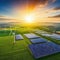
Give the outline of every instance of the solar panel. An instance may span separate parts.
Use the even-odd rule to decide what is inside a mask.
[[[43,38],[37,38],[35,39],[31,39],[29,40],[33,43],[43,43],[48,41]]]
[[[60,35],[56,34],[49,34],[46,32],[41,30],[40,32],[40,30],[36,30],[35,33],[41,34],[43,36],[50,37],[55,39],[60,40]]]
[[[35,29],[35,33],[42,34],[46,34],[48,32],[41,30],[37,29],[36,31]]]
[[[42,36],[46,36],[51,37],[53,35],[51,34],[47,34],[49,33],[45,34],[41,34]]]
[[[48,43],[37,44],[33,44],[29,45],[29,48],[31,52],[36,59],[39,58],[50,55],[56,53],[60,52],[60,45],[54,44],[56,43],[46,42]]]
[[[51,37],[55,39],[56,39],[60,40],[60,35],[56,34],[53,34]]]
[[[26,37],[31,39],[35,38],[39,38],[39,36],[36,36],[38,35],[31,33],[27,33],[29,34],[24,34]]]
[[[40,34],[43,36],[49,37],[55,39],[60,40],[60,35],[56,34]]]
[[[22,40],[23,39],[22,35],[18,34],[19,35],[15,35],[15,40]]]

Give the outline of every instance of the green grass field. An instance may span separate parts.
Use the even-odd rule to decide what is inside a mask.
[[[29,50],[28,45],[32,43],[28,40],[30,39],[28,39],[22,34],[32,32],[34,31],[32,31],[33,29],[26,28],[28,29],[22,28],[22,29],[16,30],[17,35],[19,33],[23,35],[24,39],[25,40],[16,41],[15,45],[14,43],[13,45],[13,35],[9,35],[10,31],[4,31],[0,32],[0,60],[60,60],[60,53],[55,54],[41,58],[37,59],[35,59]],[[60,44],[60,40],[59,42],[50,38],[44,37],[40,35],[41,37],[45,38],[50,41],[54,42],[58,44]],[[18,31],[18,32],[17,33],[17,31]]]

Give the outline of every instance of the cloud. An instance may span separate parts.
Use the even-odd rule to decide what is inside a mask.
[[[1,18],[5,16],[0,15],[0,19]]]
[[[60,18],[60,14],[58,15],[57,15],[49,17],[47,18]]]
[[[54,3],[56,0],[27,0],[27,4],[26,2],[27,5],[24,6],[26,6],[28,11],[30,12],[34,10],[36,7],[37,11],[39,8],[43,8],[49,5],[50,4]]]
[[[0,18],[0,22],[2,20],[10,20],[12,19],[4,18]]]
[[[17,3],[18,6],[19,6],[20,9],[21,4],[23,5],[24,7],[28,7],[28,8],[35,8],[35,6],[40,5],[43,7],[43,6],[45,6],[51,3],[54,3],[56,0],[24,0],[25,2],[23,2],[23,0],[22,0],[22,3],[21,2],[20,3]],[[21,4],[20,4],[21,3]]]
[[[8,20],[13,20],[13,19],[6,16],[4,16],[0,15],[0,21],[8,21],[6,20],[10,21]]]
[[[0,15],[0,21],[3,20],[10,20],[10,18],[6,16]]]
[[[54,10],[60,10],[60,7],[56,7],[54,8],[52,9]]]
[[[0,22],[18,22],[20,21],[15,18],[13,18],[6,16],[4,16],[0,15]]]
[[[45,5],[51,3],[53,3],[57,0],[28,0],[28,4],[31,3],[29,4],[38,5],[36,4]]]

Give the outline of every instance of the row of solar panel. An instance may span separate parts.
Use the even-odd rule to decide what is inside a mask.
[[[33,43],[42,43],[47,42],[47,40],[40,37],[32,33],[28,34],[24,34],[28,39],[29,37],[29,40]],[[16,36],[16,40],[22,40],[24,38],[19,34],[17,35]]]
[[[27,38],[32,39],[39,38],[41,36],[36,36],[38,35],[31,33],[27,33],[29,34],[24,34]]]
[[[47,42],[47,40],[42,38],[39,38],[35,39],[31,39],[29,40],[33,43],[43,43]]]
[[[36,35],[32,33],[28,34],[23,34],[28,38],[29,38],[32,43],[40,43],[47,42],[47,40],[42,38],[41,37]]]
[[[60,35],[56,34],[48,34],[47,32],[38,30],[39,31],[34,32],[40,34],[43,36],[50,37],[54,39],[60,40]]]
[[[33,44],[29,45],[29,49],[30,49],[32,53],[35,58],[39,58],[50,55],[56,53],[60,52],[60,45],[54,44],[56,43],[48,42],[47,43],[37,44]]]
[[[53,38],[54,39],[60,40],[60,35],[56,34],[41,34],[41,35]]]
[[[15,35],[15,40],[20,40],[25,39],[21,36],[23,35],[17,34],[19,35]]]
[[[30,39],[38,38],[40,37],[32,33],[28,33],[30,34],[24,34],[26,37]],[[15,35],[15,39],[17,40],[21,39],[25,39],[21,36],[23,35],[17,34],[19,35]]]
[[[27,38],[32,39],[40,37],[32,33],[28,33],[30,34],[24,34]],[[22,35],[18,34],[19,35],[15,35],[16,40],[23,39]]]

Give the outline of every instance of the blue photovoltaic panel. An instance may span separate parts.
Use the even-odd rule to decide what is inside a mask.
[[[59,40],[60,40],[60,35],[56,34],[52,34],[51,38],[53,38]]]
[[[30,48],[31,52],[35,58],[38,58],[50,55],[56,53],[60,52],[60,45],[54,44],[56,43],[48,42],[47,43],[37,44],[33,44],[29,45],[29,50]]]
[[[35,38],[39,38],[39,36],[36,36],[38,35],[31,33],[27,33],[29,34],[24,34],[26,37],[31,39]]]
[[[43,38],[38,38],[34,39],[30,39],[30,40],[32,43],[36,43],[47,42],[47,40]]]
[[[43,36],[51,37],[53,35],[51,34],[40,34]]]
[[[47,34],[47,32],[45,31],[40,30],[36,30],[35,33],[40,34]]]
[[[40,34],[43,36],[49,37],[55,39],[60,40],[60,35],[56,34]]]
[[[18,34],[19,35],[15,35],[15,40],[19,40],[23,39],[22,35]]]

